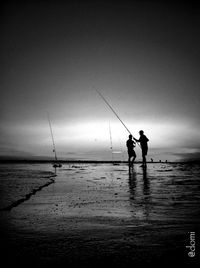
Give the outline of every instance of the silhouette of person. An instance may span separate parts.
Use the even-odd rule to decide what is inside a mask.
[[[136,157],[136,154],[134,150],[135,144],[135,143],[132,139],[132,135],[129,135],[129,139],[127,140],[126,145],[128,149],[128,155],[129,159],[128,157],[129,167],[132,163],[133,164],[134,161]],[[131,159],[132,157],[132,161]]]
[[[139,131],[140,136],[139,140],[138,140],[134,138],[135,141],[140,142],[141,147],[142,151],[143,164],[141,165],[144,167],[146,167],[146,157],[148,150],[148,146],[147,142],[150,140],[144,135],[144,131],[142,130]]]

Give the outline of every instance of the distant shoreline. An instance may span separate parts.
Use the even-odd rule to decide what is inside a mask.
[[[41,163],[39,164],[46,163],[67,163],[71,164],[75,163],[90,164],[92,163],[97,164],[128,164],[128,161],[120,161],[102,160],[57,160],[59,161],[51,160],[35,160],[17,159],[0,159],[0,164],[13,163],[19,163],[24,164],[22,163],[32,164],[36,164]],[[167,164],[177,164],[182,163],[186,164],[189,163],[189,164],[193,163],[200,164],[200,160],[190,160],[186,161],[176,161],[178,162],[172,161],[158,161],[150,162],[152,161],[147,161],[148,164],[160,164],[158,163]],[[140,164],[143,162],[141,161],[136,161],[135,164]]]

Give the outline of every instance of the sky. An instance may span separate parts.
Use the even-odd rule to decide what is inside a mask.
[[[200,159],[199,121],[200,93],[199,89],[200,83],[199,71],[200,63],[200,8],[195,4],[172,3],[153,1],[117,2],[105,1],[38,1],[24,1],[14,2],[8,1],[3,4],[2,19],[2,42],[1,46],[2,68],[0,111],[0,157],[25,158],[53,158],[52,143],[47,113],[50,117],[58,158],[63,159],[81,159],[104,160],[127,158],[126,142],[129,133],[103,101],[94,89],[98,89],[112,106],[134,136],[139,139],[139,130],[143,129],[145,134],[149,139],[149,148],[148,159],[175,161],[193,159]],[[137,160],[141,159],[141,149],[136,145]]]

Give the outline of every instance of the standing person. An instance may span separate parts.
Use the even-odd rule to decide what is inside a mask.
[[[127,140],[126,145],[128,149],[128,153],[129,159],[128,157],[129,167],[132,163],[133,164],[134,161],[136,157],[136,154],[134,150],[135,144],[135,143],[132,139],[132,135],[129,135],[129,139]],[[132,156],[133,158],[131,162],[131,160]]]
[[[144,131],[142,130],[139,131],[140,136],[139,140],[138,140],[134,138],[135,141],[140,142],[141,147],[142,151],[143,164],[141,165],[144,167],[146,167],[146,157],[148,150],[148,146],[147,142],[150,140],[144,135]]]

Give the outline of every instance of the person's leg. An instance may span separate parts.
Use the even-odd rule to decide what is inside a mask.
[[[129,167],[131,163],[130,164],[131,160],[130,154],[129,153],[129,158],[128,159]]]
[[[133,160],[131,155],[130,160],[129,166],[132,166],[133,164]]]
[[[146,166],[146,155],[143,155],[143,165]]]
[[[133,156],[132,150],[131,152],[130,150],[128,154],[129,156],[129,161],[128,159],[129,163],[129,166],[133,164],[132,163],[131,159]]]
[[[143,162],[143,166],[146,166],[146,158],[147,152],[147,148],[142,148],[142,154]]]
[[[135,152],[134,150],[134,162],[137,156]]]
[[[146,166],[146,155],[145,150],[142,150],[142,155],[143,161],[142,166]]]
[[[132,166],[135,160],[136,156],[136,154],[134,150],[133,149],[132,155],[133,159],[132,157]]]

